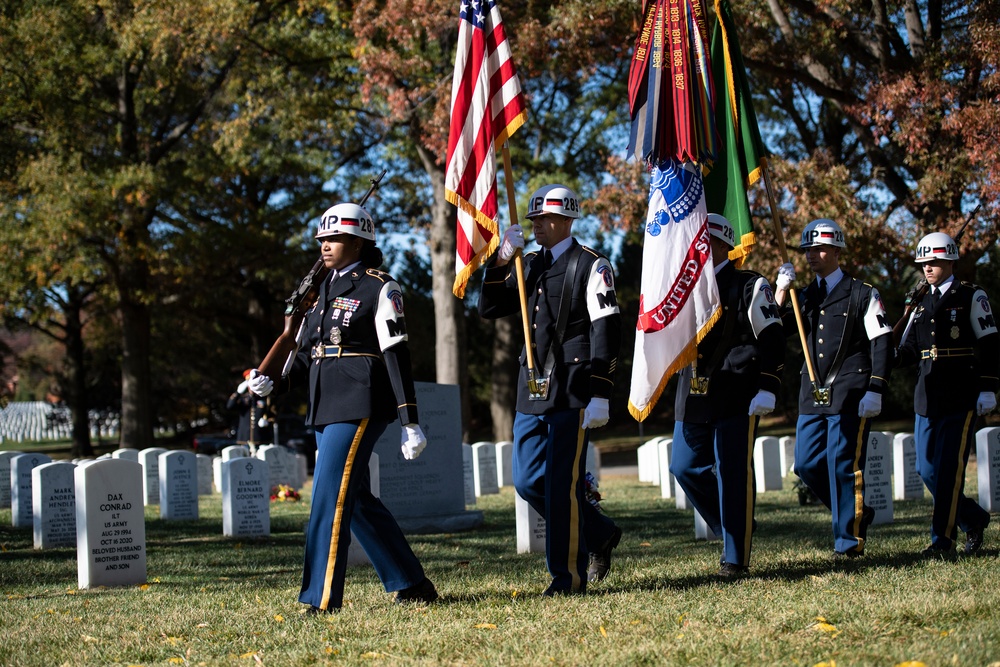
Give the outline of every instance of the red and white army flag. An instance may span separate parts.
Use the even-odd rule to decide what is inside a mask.
[[[496,165],[495,148],[503,143],[526,121],[526,106],[499,11],[495,0],[461,0],[459,31],[452,90],[451,117],[445,176],[446,199],[457,207],[456,274],[453,291],[459,298],[463,297],[469,277],[497,248],[499,241],[497,218]]]
[[[711,256],[710,239],[701,170],[695,163],[666,160],[652,169],[649,204],[644,236],[640,302],[629,401],[629,411],[639,422],[648,417],[672,375],[695,360],[698,343],[721,315],[720,302]]]

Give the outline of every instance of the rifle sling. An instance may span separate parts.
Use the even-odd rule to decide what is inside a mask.
[[[562,287],[558,313],[553,339],[550,343],[543,369],[543,377],[549,377],[555,366],[555,358],[554,349],[562,345],[570,308],[569,304],[581,252],[574,252],[575,247],[571,247],[570,253]]]

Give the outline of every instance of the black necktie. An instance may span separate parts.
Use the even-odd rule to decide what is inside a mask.
[[[819,298],[820,302],[825,301],[828,293],[827,282],[825,278],[820,279],[819,292]]]
[[[935,286],[931,286],[931,303],[932,309],[936,307],[938,303],[939,299],[941,295],[940,289]]]
[[[546,271],[551,268],[552,264],[552,256],[551,252],[547,249],[543,249],[542,252],[543,255],[542,270]]]

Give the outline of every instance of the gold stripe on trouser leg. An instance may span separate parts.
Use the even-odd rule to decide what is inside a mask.
[[[576,493],[576,489],[579,482],[579,467],[578,463],[580,459],[586,432],[583,426],[584,410],[580,410],[577,443],[573,463],[571,483],[569,490],[570,495],[569,500],[570,501],[568,567],[572,577],[572,591],[580,590],[582,583],[577,567],[580,537],[579,532],[580,513],[581,509],[579,505]]]
[[[741,565],[748,566],[750,558],[752,538],[752,528],[755,496],[754,487],[754,473],[753,460],[755,444],[755,433],[758,416],[749,416],[748,441],[748,455],[746,468],[747,472],[746,488],[747,489],[744,546],[743,560]]]
[[[956,470],[954,484],[951,496],[951,504],[948,518],[946,536],[952,535],[955,530],[957,511],[960,496],[959,492],[964,482],[964,468],[961,463],[965,460],[965,455],[969,440],[968,438],[969,430],[973,423],[974,411],[969,411],[962,429],[961,444],[956,462]]]
[[[860,527],[863,516],[864,498],[863,467],[861,467],[860,458],[861,452],[864,442],[864,435],[865,425],[867,418],[862,417],[860,421],[856,439],[855,454],[853,465],[854,487],[854,512],[853,535],[858,541],[857,551],[863,550],[865,540],[860,537]]]
[[[334,519],[332,526],[331,540],[325,576],[323,595],[320,608],[325,610],[329,603],[333,576],[339,544],[340,528],[342,522],[344,503],[356,454],[367,425],[369,419],[365,418],[361,422],[351,445],[346,459],[337,501]]]

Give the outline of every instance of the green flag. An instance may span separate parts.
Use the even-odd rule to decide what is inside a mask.
[[[708,211],[721,214],[729,220],[735,230],[736,246],[729,256],[738,266],[742,264],[756,239],[746,191],[759,180],[766,160],[766,152],[761,139],[730,6],[728,0],[714,0],[717,19],[711,42],[711,58],[716,96],[715,101],[716,124],[721,140],[718,157],[704,182]]]

